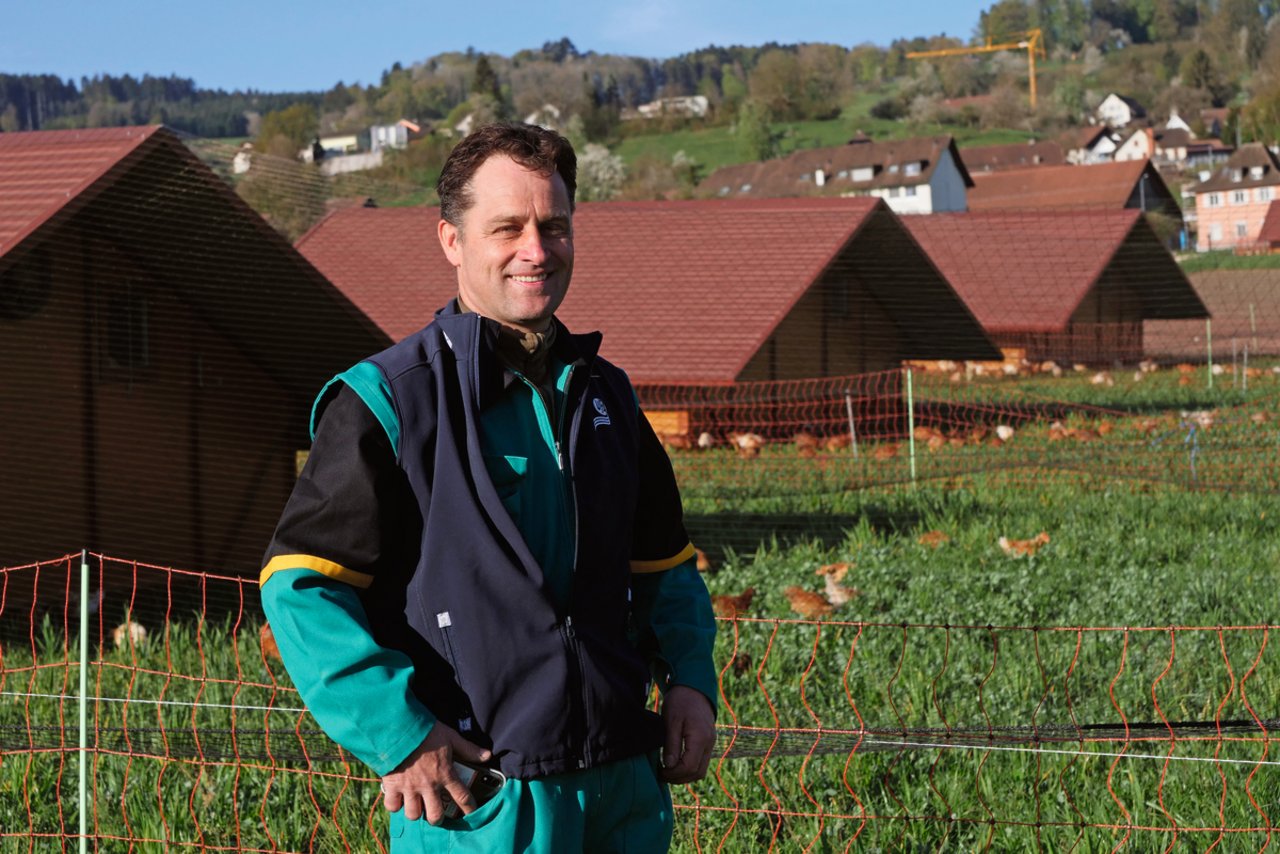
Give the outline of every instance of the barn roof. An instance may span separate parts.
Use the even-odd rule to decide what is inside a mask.
[[[1184,274],[1137,210],[1063,211],[953,213],[903,218],[909,229],[990,334],[1021,332],[1062,332],[1089,292],[1107,280],[1122,283],[1140,296],[1142,318],[1199,318],[1208,314]]]
[[[151,272],[153,280],[175,292],[286,387],[314,392],[318,371],[331,364],[338,370],[388,342],[342,295],[167,128],[154,127],[0,133],[0,297],[3,293],[4,272],[37,252],[63,254],[78,260],[81,249],[75,234],[80,228],[110,240]]]
[[[1162,206],[1173,200],[1172,194],[1158,172],[1145,159],[1088,165],[1037,166],[1033,168],[974,174],[975,185],[968,193],[969,211],[985,211],[1022,209],[1123,208],[1130,204],[1144,175],[1147,175],[1148,209],[1155,209],[1157,200]]]
[[[855,199],[756,199],[655,202],[585,203],[575,213],[575,265],[572,289],[558,315],[571,329],[604,331],[603,354],[626,369],[639,382],[732,383],[802,296],[832,270],[867,289],[885,308],[910,343],[905,358],[971,358],[986,358],[993,350],[975,320],[882,200]],[[392,338],[399,340],[429,322],[433,312],[456,294],[456,273],[441,253],[435,234],[439,214],[436,208],[352,209],[334,212],[300,240],[297,247]]]

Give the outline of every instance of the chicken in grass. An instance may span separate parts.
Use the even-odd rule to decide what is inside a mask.
[[[743,676],[752,668],[753,664],[751,656],[747,653],[739,653],[734,655],[731,661],[731,666],[734,674],[738,676]]]
[[[660,434],[659,438],[663,445],[672,450],[689,450],[694,446],[692,441],[687,435],[673,434]]]
[[[712,595],[713,610],[716,616],[729,619],[744,615],[755,594],[755,587],[747,587],[742,593],[735,595]]]
[[[808,619],[818,619],[830,615],[834,609],[825,597],[817,593],[794,586],[789,586],[784,591],[792,610],[799,615]]]
[[[1003,552],[1010,557],[1018,557],[1031,556],[1037,553],[1039,549],[1050,541],[1049,535],[1042,531],[1034,538],[1022,540],[1012,540],[1003,536],[999,538],[998,543]]]
[[[839,583],[847,574],[853,565],[846,562],[825,565],[816,570],[815,574],[822,576],[824,580],[824,594],[828,602],[834,607],[839,607],[860,595],[860,591],[856,588],[845,586]]]
[[[853,442],[852,434],[846,433],[830,437],[825,441],[824,446],[827,451],[838,451],[852,446]]]
[[[264,622],[260,630],[260,645],[262,653],[265,659],[273,659],[277,661],[281,661],[281,656],[271,628],[269,624]]]
[[[876,446],[875,450],[872,453],[873,458],[877,460],[886,461],[898,457],[899,447],[897,443],[885,443]]]
[[[939,530],[931,530],[921,534],[918,538],[918,543],[929,548],[936,549],[950,541],[950,536]]]
[[[142,645],[148,638],[147,630],[139,623],[129,620],[115,627],[112,632],[112,638],[115,648],[132,647]]]
[[[728,434],[727,438],[739,455],[749,458],[758,456],[766,440],[758,434],[747,432],[734,432]]]
[[[812,434],[806,431],[800,431],[793,436],[793,442],[801,450],[808,449],[816,451],[820,448],[821,444],[819,439]]]

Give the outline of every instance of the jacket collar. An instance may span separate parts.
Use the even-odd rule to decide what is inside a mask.
[[[464,377],[481,411],[496,400],[505,391],[504,368],[497,352],[497,338],[500,333],[496,322],[475,313],[460,311],[457,300],[453,299],[435,313],[435,320],[458,359],[460,367],[465,364],[470,369]],[[599,331],[582,334],[573,334],[554,316],[551,322],[557,326],[556,336],[552,346],[553,355],[567,364],[581,363],[589,365],[596,359],[603,336]]]

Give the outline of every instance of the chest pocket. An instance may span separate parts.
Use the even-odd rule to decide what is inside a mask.
[[[522,487],[528,470],[528,458],[524,456],[484,454],[484,463],[496,490],[505,508],[512,519],[518,524],[520,520]]]

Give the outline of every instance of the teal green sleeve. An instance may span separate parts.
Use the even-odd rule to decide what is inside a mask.
[[[632,574],[632,587],[636,616],[640,625],[650,624],[657,639],[660,653],[671,670],[671,685],[682,685],[693,688],[706,696],[715,711],[718,707],[718,679],[713,660],[716,626],[708,591],[696,568],[696,561],[692,558],[663,572]]]
[[[435,718],[410,690],[414,665],[403,653],[379,646],[373,639],[367,617],[354,588],[309,569],[287,569],[274,572],[262,586],[262,603],[284,664],[307,707],[326,734],[381,776],[393,771],[424,740],[434,725]]]

